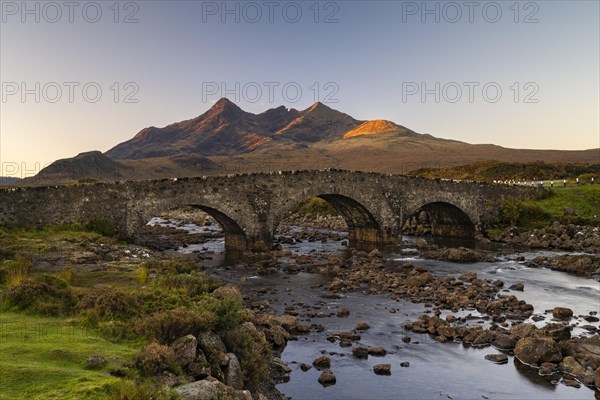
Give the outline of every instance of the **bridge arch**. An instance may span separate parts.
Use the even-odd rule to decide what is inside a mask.
[[[444,200],[431,200],[407,212],[407,218],[411,218],[420,211],[424,211],[428,214],[431,227],[431,232],[433,236],[440,236],[466,238],[474,238],[476,231],[476,224],[477,218],[469,214],[469,210],[456,205],[451,202]]]
[[[392,229],[385,229],[380,215],[376,212],[370,210],[362,202],[345,194],[325,192],[320,194],[316,190],[314,195],[308,193],[304,193],[290,201],[273,215],[273,233],[275,231],[283,219],[297,206],[314,197],[320,198],[332,205],[344,220],[348,228],[348,238],[351,244],[356,243],[361,243],[382,244],[394,242],[399,235],[394,236]]]

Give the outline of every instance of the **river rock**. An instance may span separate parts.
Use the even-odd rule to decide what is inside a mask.
[[[594,382],[597,388],[600,389],[600,367],[598,368],[597,368],[594,374]]]
[[[557,341],[567,340],[571,338],[571,330],[569,326],[558,323],[551,323],[546,325],[542,328],[537,331],[535,335],[549,337]]]
[[[300,365],[300,369],[304,372],[305,372],[311,369],[312,367],[313,366],[308,364],[302,363]]]
[[[522,362],[529,365],[538,364],[545,362],[552,362],[557,363],[562,360],[562,356],[561,351],[557,343],[553,340],[549,338],[535,338],[527,337],[518,341],[514,350],[515,356]]]
[[[492,346],[499,350],[511,350],[515,348],[517,341],[515,338],[509,335],[505,334],[496,334],[496,336],[493,342],[492,341]]]
[[[484,357],[485,359],[493,362],[497,364],[504,364],[508,363],[508,358],[506,354],[499,353],[501,354],[489,354]]]
[[[347,308],[342,308],[337,312],[337,316],[341,318],[349,316],[350,312]]]
[[[331,365],[331,361],[329,357],[324,356],[320,356],[312,362],[313,366],[319,370],[328,369]]]
[[[176,340],[171,346],[173,350],[175,357],[175,361],[182,369],[186,369],[196,358],[197,346],[197,339],[192,335],[187,335]]]
[[[369,353],[369,349],[365,347],[363,347],[357,346],[352,349],[352,353],[354,357],[362,359],[364,359],[368,358]]]
[[[594,374],[592,370],[588,370],[576,361],[575,358],[571,356],[567,356],[559,363],[559,369],[565,374],[571,375],[575,377],[580,381],[586,385],[594,385]]]
[[[522,324],[515,325],[511,327],[510,334],[517,339],[520,339],[533,336],[536,331],[537,331],[537,327],[535,325],[527,323],[520,323]]]
[[[355,329],[359,331],[362,331],[370,329],[370,325],[366,322],[362,321],[364,322],[360,322],[357,324]]]
[[[573,339],[560,342],[560,348],[565,356],[573,356],[582,366],[594,370],[600,367],[600,337],[597,336],[593,338],[587,338]]]
[[[558,372],[557,368],[558,368],[557,364],[553,363],[545,362],[543,363],[542,363],[538,372],[539,376],[547,376],[552,375]]]
[[[374,373],[378,375],[391,375],[391,364],[374,364],[373,369]]]
[[[515,283],[509,287],[510,290],[523,291],[524,289],[524,284],[520,282],[516,282],[518,283]]]
[[[564,378],[559,382],[566,386],[575,388],[579,389],[581,386],[581,384],[577,381],[572,379]]]
[[[322,385],[326,387],[327,386],[334,385],[336,382],[336,377],[334,373],[330,370],[326,368],[321,374],[318,379],[318,382]]]
[[[563,307],[555,307],[552,311],[552,313],[553,317],[561,319],[568,319],[572,318],[573,314],[573,312],[571,309]]]
[[[290,333],[281,326],[277,324],[272,324],[269,328],[264,330],[265,337],[267,341],[268,341],[272,344],[274,348],[279,349],[284,348],[287,342],[290,338]]]
[[[420,274],[411,276],[407,279],[406,283],[409,288],[420,287],[426,286],[427,284],[433,280],[433,276],[430,272],[426,272]]]
[[[388,353],[387,352],[383,347],[371,347],[373,348],[369,348],[368,353],[369,355],[376,356],[384,356]]]

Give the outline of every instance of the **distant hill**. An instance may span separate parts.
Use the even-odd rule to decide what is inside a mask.
[[[12,177],[0,176],[0,186],[11,185],[18,183],[21,179],[21,178]]]
[[[132,161],[133,160],[116,161],[97,151],[82,153],[72,158],[58,160],[40,171],[36,176],[24,179],[14,183],[19,186],[32,186],[64,184],[76,182],[113,181],[170,178],[182,176],[192,176],[212,174],[219,167],[212,161],[204,157],[191,154],[183,154],[175,156]]]
[[[197,117],[160,128],[151,126],[143,129],[132,138],[115,146],[103,154],[97,152],[83,153],[72,159],[59,160],[44,170],[34,179],[29,178],[20,184],[51,184],[89,179],[106,180],[145,179],[283,170],[336,168],[401,174],[422,168],[441,168],[476,163],[487,160],[509,163],[527,163],[542,160],[548,163],[600,163],[600,149],[575,151],[512,149],[490,144],[473,144],[421,134],[401,125],[385,120],[361,121],[318,102],[304,110],[288,109],[282,106],[256,114],[246,112],[228,99],[222,98],[207,111]],[[491,176],[491,172],[484,172],[472,176]],[[418,173],[435,175],[436,172],[422,171]]]

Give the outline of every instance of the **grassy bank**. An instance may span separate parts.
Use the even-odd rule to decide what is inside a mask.
[[[121,243],[83,227],[65,226],[36,231],[0,229],[0,311],[0,399],[80,399],[163,400],[177,397],[158,386],[155,374],[166,369],[177,375],[184,372],[171,361],[161,362],[143,346],[153,344],[148,349],[163,349],[176,339],[189,334],[196,336],[204,332],[213,332],[223,337],[253,316],[245,312],[241,296],[238,291],[203,273],[193,261],[182,259],[158,260],[150,256],[146,258],[132,255],[146,250]],[[263,343],[249,344],[239,356],[242,368],[247,367],[245,382],[249,387],[263,379],[270,352]],[[97,369],[86,367],[86,359],[97,354],[106,359]]]
[[[120,371],[132,364],[135,354],[139,351],[140,343],[136,341],[116,343],[103,338],[98,332],[82,325],[80,321],[63,318],[44,317],[13,312],[1,312],[0,320],[0,399],[12,400],[17,399],[96,399],[109,398],[109,389],[124,379],[112,376],[110,372]],[[99,353],[108,361],[98,369],[86,368],[86,359]]]
[[[554,220],[563,223],[569,223],[591,225],[600,225],[600,184],[595,185],[585,185],[549,188],[547,196],[536,200],[520,201],[509,199],[502,204],[500,224],[506,226],[514,225],[526,228],[539,228],[550,225]]]

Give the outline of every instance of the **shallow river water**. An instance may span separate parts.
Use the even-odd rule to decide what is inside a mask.
[[[439,343],[426,334],[417,334],[403,330],[404,323],[415,320],[427,309],[424,304],[416,304],[406,300],[394,301],[383,295],[348,293],[337,299],[331,299],[328,290],[319,286],[327,283],[330,278],[325,274],[300,273],[291,275],[281,272],[264,276],[249,276],[248,272],[223,267],[222,242],[216,241],[212,244],[193,245],[182,250],[189,253],[205,247],[215,252],[213,259],[206,262],[207,269],[223,279],[239,284],[249,293],[255,293],[258,289],[270,288],[264,296],[274,311],[283,312],[285,307],[300,302],[325,313],[326,317],[309,319],[302,317],[302,307],[296,307],[302,321],[307,324],[321,324],[326,329],[322,332],[313,332],[288,343],[281,357],[292,369],[289,382],[279,384],[278,389],[291,398],[299,400],[344,399],[564,399],[600,399],[600,393],[584,386],[578,389],[559,384],[556,377],[540,377],[535,370],[523,365],[509,355],[509,364],[497,365],[484,359],[485,354],[498,353],[492,346],[482,349],[466,347],[459,343]],[[592,279],[581,278],[547,269],[531,269],[516,261],[517,254],[500,249],[499,261],[461,264],[432,260],[425,260],[406,255],[411,239],[407,238],[403,251],[400,247],[391,247],[384,250],[385,258],[392,260],[391,269],[408,260],[426,265],[433,275],[461,274],[468,271],[475,271],[481,278],[505,280],[507,287],[516,282],[524,283],[525,291],[511,293],[533,305],[535,314],[544,314],[548,323],[553,316],[545,312],[557,306],[570,307],[576,316],[600,311],[600,283]],[[371,328],[361,334],[360,345],[384,347],[389,353],[383,357],[370,357],[365,360],[353,358],[350,347],[343,348],[326,340],[330,333],[341,330],[352,330],[360,320],[368,322]],[[292,251],[303,254],[316,253],[348,255],[350,251],[338,241],[325,242],[305,242],[286,246]],[[313,359],[325,353],[331,358],[331,369],[338,379],[334,386],[324,387],[317,382],[320,372],[313,368],[304,373],[300,368],[300,363],[312,364]],[[372,366],[381,363],[392,364],[391,376],[380,376],[373,373]],[[350,309],[350,316],[338,319],[334,312],[342,307]],[[472,314],[474,324],[487,322],[477,319],[477,310],[467,310],[454,315]],[[517,255],[528,259],[544,253],[536,252],[521,252]],[[411,343],[404,343],[401,339],[405,334],[412,337]],[[575,327],[573,337],[584,331]],[[400,367],[402,362],[410,362],[410,367]]]

